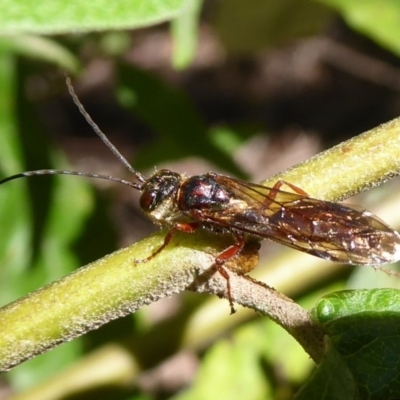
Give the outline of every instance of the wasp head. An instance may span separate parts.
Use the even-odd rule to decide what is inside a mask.
[[[149,218],[154,222],[160,225],[172,225],[178,218],[181,214],[177,206],[177,195],[183,178],[180,174],[164,169],[156,172],[148,179],[144,182],[141,188],[142,193],[140,199],[140,207]]]

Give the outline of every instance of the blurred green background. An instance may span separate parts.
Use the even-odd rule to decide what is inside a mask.
[[[400,4],[394,1],[300,0],[201,1],[197,0],[130,1],[52,2],[36,4],[21,0],[0,0],[0,178],[26,170],[51,168],[79,170],[107,174],[130,179],[129,173],[100,141],[76,109],[65,86],[65,72],[72,76],[76,91],[91,116],[133,166],[147,176],[156,168],[166,167],[190,175],[214,170],[257,182],[350,137],[396,117],[400,112]],[[248,312],[229,317],[226,302],[197,294],[187,293],[151,306],[134,315],[118,320],[18,367],[2,377],[0,398],[20,399],[289,399],[305,383],[314,367],[297,343],[273,323]],[[1,306],[129,243],[139,240],[156,228],[141,215],[136,192],[114,183],[62,176],[48,176],[12,182],[0,187],[0,298]],[[263,244],[261,267],[267,269],[274,263],[276,275],[282,271],[276,287],[311,308],[322,295],[337,289],[399,285],[394,281],[367,268],[351,270],[319,261],[318,266],[303,270],[303,256],[277,245]],[[396,228],[390,206],[397,203],[398,181],[357,199]],[[175,341],[159,351],[164,330],[174,332]],[[140,359],[128,349],[130,343],[144,343]],[[206,318],[217,321],[208,332],[203,325]]]

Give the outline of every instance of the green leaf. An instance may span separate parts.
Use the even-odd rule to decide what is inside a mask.
[[[333,347],[329,346],[329,347],[323,360],[318,367],[311,378],[294,397],[293,400],[307,400],[311,399],[328,400],[357,400],[359,399],[356,386],[352,376],[346,364],[338,353]]]
[[[76,32],[85,32],[95,30],[126,29],[148,26],[175,18],[182,10],[185,0],[121,0],[115,1],[99,0],[91,2],[77,0],[61,1],[43,1],[33,2],[29,0],[0,0],[0,34],[42,33],[41,34]]]
[[[396,0],[318,0],[338,10],[346,21],[350,26],[374,40],[381,45],[394,52],[398,55],[400,54],[400,43],[399,39],[400,33],[400,3]]]
[[[184,94],[170,87],[161,80],[149,73],[129,65],[121,63],[118,68],[120,89],[121,96],[120,101],[129,108],[159,136],[157,142],[147,149],[142,150],[135,158],[135,165],[139,170],[145,167],[153,167],[166,159],[166,155],[172,160],[192,156],[198,156],[218,164],[223,168],[239,175],[243,174],[231,157],[217,147],[210,145],[207,129],[204,122],[193,106]]]
[[[53,180],[51,198],[46,219],[38,256],[35,266],[30,273],[30,277],[29,284],[30,290],[41,286],[45,283],[55,280],[79,267],[79,261],[70,247],[79,236],[85,226],[85,222],[90,212],[92,211],[93,199],[89,189],[89,184],[82,179],[70,176],[60,176]],[[60,156],[57,163],[53,163],[58,166],[65,166],[65,163],[60,162]]]
[[[238,338],[232,342],[224,341],[220,341],[210,349],[204,359],[196,380],[191,390],[175,398],[177,400],[187,400],[216,399],[222,400],[243,399],[252,400],[269,398],[267,384],[264,378],[260,362],[258,353],[250,341],[245,340]]]
[[[70,342],[56,348],[52,351],[41,355],[25,362],[7,373],[7,377],[12,384],[13,389],[18,392],[26,390],[29,393],[30,388],[33,388],[41,382],[48,382],[49,378],[61,371],[65,369],[80,357],[83,351],[84,346],[82,338],[77,340]]]
[[[19,36],[0,37],[0,51],[10,51],[25,56],[53,63],[71,73],[77,73],[79,69],[79,61],[71,52],[54,40],[38,36],[19,35]]]
[[[308,1],[288,0],[249,0],[245,1],[239,0],[231,0],[223,2],[218,2],[218,8],[214,20],[215,28],[225,46],[232,52],[241,53],[248,53],[262,49],[268,46],[276,46],[289,41],[317,33],[324,27],[331,15],[331,11],[326,7]]]
[[[217,126],[209,130],[208,135],[210,142],[221,151],[229,155],[234,154],[234,152],[238,150],[243,143],[245,139],[241,133],[237,128],[233,129],[227,126]],[[251,133],[256,134],[256,130]]]
[[[202,2],[201,0],[187,0],[185,6],[181,15],[172,22],[172,33],[174,41],[173,62],[174,67],[178,69],[182,69],[188,66],[194,58],[197,46],[198,26]]]
[[[0,304],[2,305],[17,297],[20,293],[21,278],[28,268],[32,253],[30,247],[31,231],[29,227],[31,223],[29,204],[26,204],[27,192],[25,184],[19,185],[9,185],[8,188],[2,186],[0,192]],[[15,60],[9,55],[0,53],[0,172],[2,177],[22,170],[21,150],[19,146],[18,137],[17,112],[15,103],[16,91]]]
[[[346,369],[350,372],[357,388],[359,399],[379,399],[400,398],[400,291],[393,289],[375,289],[373,290],[343,291],[325,296],[319,303],[313,311],[315,318],[319,321],[325,332],[329,336],[332,346],[340,357],[336,364],[347,376]],[[327,354],[328,362],[332,363],[332,357],[337,360],[337,356]],[[350,389],[350,396],[345,398],[353,399]],[[343,370],[343,362],[347,368]],[[318,381],[312,384],[318,385]]]
[[[92,201],[88,187],[84,180],[66,176],[53,179],[49,177],[40,177],[10,182],[0,187],[0,224],[1,230],[0,253],[0,300],[4,304],[46,284],[76,269],[80,264],[71,248],[84,226],[85,220],[91,210]],[[37,168],[37,161],[42,168],[52,168],[50,159],[56,157],[50,147],[30,103],[17,90],[14,58],[0,53],[0,172],[2,177],[20,172],[27,168]],[[64,368],[81,353],[81,341],[76,341],[53,352],[20,366],[9,374],[10,379],[20,387],[29,386]],[[22,155],[27,147],[26,166],[22,166]],[[59,167],[65,167],[59,155],[55,163]],[[39,161],[33,160],[36,166],[29,165],[36,156]],[[22,81],[25,76],[21,73],[19,77]],[[28,182],[32,190],[27,190]]]

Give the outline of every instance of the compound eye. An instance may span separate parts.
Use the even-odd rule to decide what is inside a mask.
[[[150,211],[155,208],[156,204],[156,199],[157,195],[156,191],[144,191],[140,198],[140,207],[145,211]]]

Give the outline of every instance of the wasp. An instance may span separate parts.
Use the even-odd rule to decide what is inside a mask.
[[[141,192],[140,206],[144,213],[153,223],[169,229],[162,245],[147,258],[136,262],[147,262],[161,252],[171,241],[177,231],[191,233],[199,229],[206,229],[225,235],[232,235],[235,242],[215,257],[215,265],[218,272],[227,280],[227,294],[232,313],[234,312],[229,277],[224,264],[239,254],[243,249],[248,238],[260,240],[269,239],[290,247],[326,260],[359,265],[369,265],[378,266],[400,260],[400,234],[394,230],[370,212],[359,207],[310,198],[305,191],[288,182],[279,181],[272,187],[251,183],[213,172],[189,177],[166,169],[159,170],[147,179],[132,167],[126,159],[110,141],[86,111],[76,94],[68,77],[67,86],[73,100],[86,120],[105,144],[134,176],[135,182],[106,175],[76,171],[48,169],[24,172],[0,180],[0,184],[19,178],[42,175],[75,175],[118,182]],[[280,190],[283,185],[287,186],[291,191]]]

